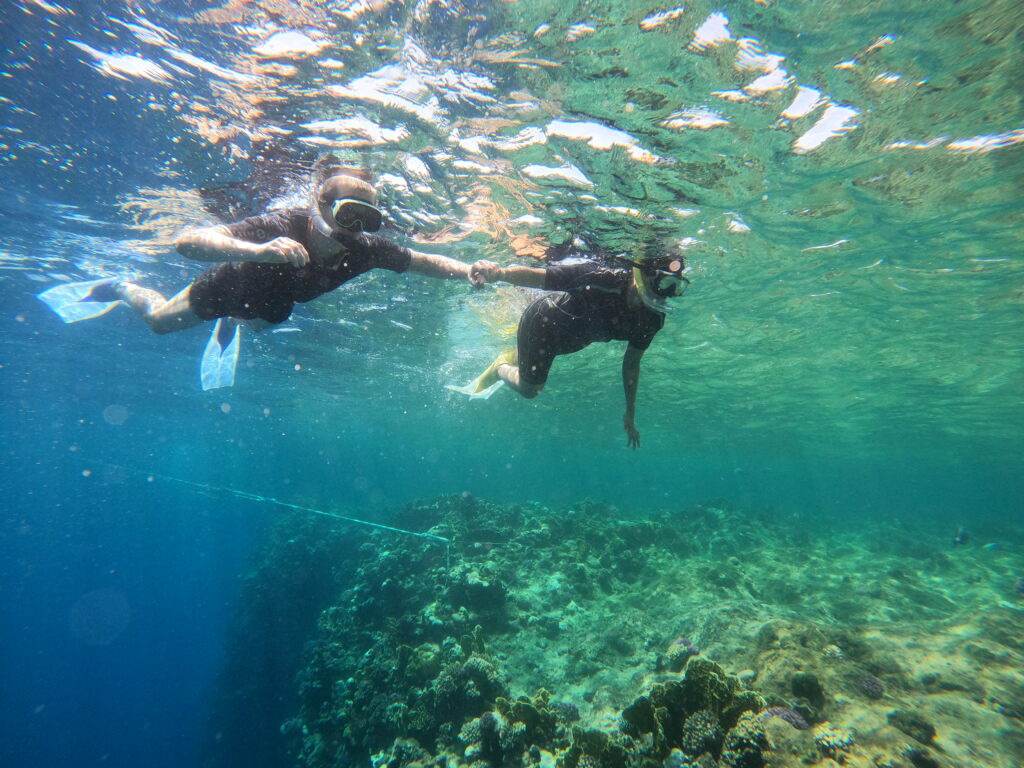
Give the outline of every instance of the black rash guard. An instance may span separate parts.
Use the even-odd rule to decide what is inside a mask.
[[[349,280],[371,269],[382,268],[402,273],[409,268],[412,252],[383,237],[359,233],[342,233],[344,250],[335,266],[328,266],[311,260],[304,268],[289,264],[246,262],[227,262],[211,268],[196,278],[190,289],[190,307],[198,317],[205,320],[228,316],[243,319],[260,318],[274,324],[284,322],[290,315],[295,303],[304,303],[333,290]],[[310,214],[302,209],[288,209],[248,218],[226,227],[231,236],[244,241],[262,244],[279,237],[287,237],[301,244],[311,253],[313,232]]]
[[[624,340],[640,350],[646,350],[659,330],[663,327],[665,316],[642,305],[637,310],[628,306],[626,296],[633,280],[630,270],[609,267],[595,262],[551,265],[545,271],[544,289],[557,292],[538,299],[527,308],[520,321],[518,332],[519,366],[521,380],[538,387],[545,382],[554,357],[579,351],[591,343]]]

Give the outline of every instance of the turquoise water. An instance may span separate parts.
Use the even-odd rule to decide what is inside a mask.
[[[854,528],[864,520],[912,520],[948,537],[961,524],[977,532],[1019,529],[1022,518],[1024,181],[1021,18],[1016,2],[798,3],[485,2],[56,3],[22,0],[4,7],[0,105],[2,356],[2,467],[7,495],[2,538],[4,687],[1,715],[5,764],[27,764],[184,765],[195,760],[246,560],[280,511],[271,505],[161,479],[160,475],[383,521],[411,501],[464,492],[493,502],[569,505],[589,498],[641,516],[716,499],[746,510],[793,510]],[[610,250],[637,254],[652,244],[684,244],[693,284],[644,358],[637,416],[643,447],[628,451],[621,424],[620,344],[595,345],[556,362],[543,396],[527,402],[505,389],[487,401],[468,401],[443,387],[473,379],[504,346],[523,298],[506,288],[483,289],[382,272],[369,274],[297,310],[280,333],[246,334],[235,387],[202,393],[197,372],[207,330],[154,337],[124,308],[88,322],[64,326],[34,296],[56,283],[117,275],[173,294],[202,270],[169,246],[179,231],[303,201],[308,166],[328,150],[375,173],[396,242],[460,259],[530,264],[529,252],[576,232],[588,232]],[[75,607],[99,599],[99,636],[74,623]]]

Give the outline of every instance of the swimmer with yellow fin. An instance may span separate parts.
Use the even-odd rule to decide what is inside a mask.
[[[491,261],[479,261],[471,266],[471,275],[477,275],[489,282],[505,282],[552,292],[533,301],[522,314],[518,327],[516,348],[502,353],[483,374],[466,386],[449,388],[474,397],[486,397],[505,383],[524,397],[534,398],[542,391],[555,357],[576,352],[594,342],[627,341],[622,367],[626,406],[623,422],[629,447],[639,448],[640,440],[634,419],[640,360],[664,322],[666,313],[672,308],[668,301],[682,295],[690,281],[684,275],[685,261],[681,253],[670,252],[638,261],[617,257],[604,261],[571,258],[542,268],[518,266],[502,267]]]

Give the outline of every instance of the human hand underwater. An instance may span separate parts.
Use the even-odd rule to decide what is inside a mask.
[[[501,278],[502,269],[497,263],[487,260],[480,259],[476,261],[470,266],[469,279],[474,286],[479,287],[483,285],[487,282],[493,282]]]
[[[640,447],[640,434],[636,427],[631,415],[627,414],[624,417],[624,429],[627,433],[627,445],[635,450]]]
[[[309,263],[310,259],[308,252],[302,244],[287,237],[277,237],[261,246],[260,253],[262,260],[267,263],[275,263],[290,264],[296,267],[304,267]]]

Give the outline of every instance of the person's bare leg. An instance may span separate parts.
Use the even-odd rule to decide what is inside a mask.
[[[478,394],[499,383],[499,377],[497,371],[500,365],[507,364],[516,360],[516,349],[510,349],[501,353],[481,375],[464,388],[467,392]]]
[[[116,291],[119,298],[144,320],[151,330],[158,334],[164,334],[181,330],[202,324],[204,321],[195,315],[190,306],[190,286],[167,300],[159,292],[126,282],[118,284]]]
[[[531,399],[537,396],[543,390],[543,385],[537,385],[526,383],[521,380],[520,373],[518,365],[502,364],[497,367],[497,375],[509,386],[525,398]]]

